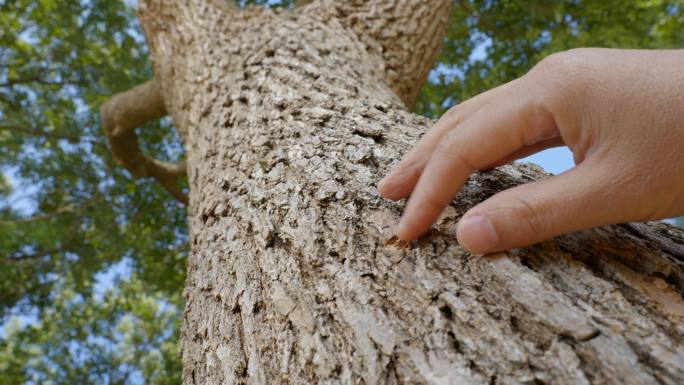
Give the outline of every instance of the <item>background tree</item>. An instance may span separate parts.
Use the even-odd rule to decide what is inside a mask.
[[[0,315],[5,326],[0,351],[0,383],[115,383],[127,373],[151,383],[177,382],[179,377],[176,347],[181,288],[184,282],[186,245],[185,211],[156,184],[135,181],[111,160],[108,144],[102,132],[97,111],[105,96],[148,78],[151,73],[146,46],[133,9],[118,1],[0,1],[0,165],[3,175],[0,227]],[[151,129],[140,135],[144,148],[171,159],[180,156],[180,145],[172,130],[153,129],[170,125],[168,120],[148,125]],[[147,354],[158,357],[159,364],[149,365],[141,358]],[[117,330],[121,319],[139,326]],[[127,345],[135,346],[135,354],[119,349]],[[159,322],[150,312],[170,321]],[[134,335],[144,331],[145,339]],[[113,278],[123,274],[122,282]]]
[[[1,380],[10,383],[51,381],[65,383],[96,381],[114,383],[128,376],[130,381],[160,383],[179,381],[179,366],[175,358],[176,329],[180,306],[179,293],[184,281],[185,231],[184,210],[155,183],[133,180],[111,160],[96,112],[106,96],[126,89],[151,77],[146,48],[133,11],[120,2],[90,2],[13,1],[0,3],[0,132],[3,200],[0,245],[3,258],[0,285],[3,319],[22,313],[33,327],[17,321],[5,327],[0,358]],[[622,2],[600,1],[567,2],[457,1],[444,50],[415,110],[434,118],[451,104],[520,75],[548,53],[577,46],[680,47],[684,40],[680,27],[683,18],[681,1],[646,1]],[[170,161],[180,158],[180,147],[167,119],[138,131],[144,151]],[[113,289],[96,290],[113,284],[102,272],[131,272]],[[136,328],[126,328],[126,322],[136,323]],[[157,315],[169,322],[155,322]],[[111,334],[121,324],[122,332]],[[134,336],[143,329],[145,336]]]

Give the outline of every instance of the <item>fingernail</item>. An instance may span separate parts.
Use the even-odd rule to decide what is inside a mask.
[[[392,230],[394,234],[394,235],[398,236],[402,229],[403,219],[404,219],[402,214],[402,216],[393,227]]]
[[[398,223],[394,223],[396,224],[391,225],[389,231],[392,237],[397,237],[397,235]]]
[[[406,229],[405,228],[406,224],[405,215],[402,215],[398,222],[395,225],[393,229],[394,233],[398,238],[402,240],[406,240],[404,236],[405,236]]]
[[[475,216],[464,219],[458,223],[457,232],[457,237],[460,244],[471,251],[477,253],[485,253],[491,251],[498,246],[499,238],[496,230],[490,220],[484,216]]]
[[[393,195],[392,185],[387,183],[391,183],[390,179],[386,176],[377,183],[377,191],[378,195],[386,199],[395,200],[395,198]]]

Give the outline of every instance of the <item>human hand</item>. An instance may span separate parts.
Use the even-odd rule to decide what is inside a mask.
[[[548,56],[522,77],[472,98],[450,109],[385,178],[380,181],[378,189],[381,196],[395,201],[411,195],[395,233],[401,240],[414,240],[426,231],[475,170],[485,170],[554,146],[567,145],[573,153],[576,167],[559,175],[503,191],[470,209],[459,222],[457,236],[460,243],[473,252],[484,253],[525,246],[558,235],[586,228],[630,221],[655,220],[684,214],[684,50],[659,50],[576,49]]]

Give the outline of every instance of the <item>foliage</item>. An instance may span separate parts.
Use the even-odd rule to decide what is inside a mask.
[[[456,0],[453,18],[444,47],[430,82],[422,89],[422,97],[416,108],[416,112],[436,118],[449,107],[484,91],[523,75],[537,62],[551,53],[579,47],[650,48],[682,48],[684,44],[684,30],[680,27],[684,21],[684,0],[576,0],[554,1],[535,0],[531,1],[511,0]]]
[[[133,10],[118,0],[0,0],[0,148],[0,295],[0,317],[5,324],[0,333],[0,384],[39,383],[179,383],[180,369],[176,355],[187,237],[183,209],[152,181],[135,181],[113,162],[99,124],[98,107],[108,96],[148,79],[151,73],[144,41]],[[637,47],[683,47],[683,0],[567,0],[563,1],[459,0],[456,5],[445,48],[415,110],[435,118],[449,106],[521,75],[548,53],[580,46]],[[168,120],[163,120],[138,131],[143,149],[161,159],[176,160],[183,152]],[[241,0],[240,5],[292,6],[293,1]],[[121,280],[109,276],[122,266],[128,266]]]
[[[38,322],[23,328],[18,318],[11,318],[5,329],[6,336],[0,343],[0,370],[6,374],[0,377],[0,384],[34,383],[39,384],[58,382],[68,384],[123,384],[140,383],[164,385],[177,382],[175,373],[179,373],[177,337],[179,314],[176,307],[168,301],[177,302],[178,292],[170,296],[148,293],[142,281],[135,275],[125,280],[117,282],[117,287],[108,290],[95,298],[85,298],[74,291],[70,279],[62,280],[50,306],[44,309]]]
[[[60,299],[71,292],[83,301],[86,308],[96,309],[105,305],[94,300],[93,293],[96,274],[124,259],[128,260],[137,277],[147,283],[141,293],[147,296],[166,298],[177,312],[180,303],[178,294],[184,282],[186,238],[184,209],[168,198],[163,190],[150,181],[135,181],[113,162],[99,123],[98,107],[108,96],[149,78],[151,72],[145,45],[133,11],[121,2],[104,0],[63,1],[49,0],[13,0],[0,3],[0,149],[0,170],[4,173],[0,187],[0,315],[5,322],[13,314],[33,314],[41,328],[19,333],[7,333],[4,340],[17,346],[22,355],[0,357],[0,367],[10,357],[12,372],[0,378],[12,383],[18,383],[40,371],[44,372],[37,382],[72,383],[69,376],[83,369],[78,361],[58,360],[59,353],[48,364],[33,360],[24,347],[29,344],[48,354],[69,349],[71,339],[62,339],[62,333],[72,333],[75,337],[89,335],[98,322],[113,322],[99,317],[115,315],[102,309],[85,313],[85,323],[67,323],[54,317],[59,313]],[[152,124],[140,133],[145,149],[159,157],[179,157],[180,146],[167,122]],[[92,349],[82,363],[98,363],[99,371],[114,373],[118,371],[103,353]],[[156,376],[179,378],[175,355],[165,355],[164,360],[170,359]],[[176,341],[175,324],[161,324],[171,329],[162,334],[170,344]],[[53,329],[61,324],[66,330]],[[139,306],[148,306],[148,302],[139,302]],[[142,365],[132,360],[128,365]]]

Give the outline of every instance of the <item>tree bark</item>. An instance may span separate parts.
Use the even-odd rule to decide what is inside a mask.
[[[378,198],[375,183],[427,129],[432,122],[408,112],[437,53],[450,13],[449,0],[317,1],[293,10],[279,12],[252,8],[240,12],[220,2],[141,0],[141,17],[148,39],[166,108],[176,124],[186,147],[190,197],[188,220],[192,245],[185,296],[187,301],[182,330],[183,383],[190,384],[675,384],[684,382],[684,233],[666,224],[627,224],[590,230],[558,238],[528,248],[487,256],[470,255],[456,242],[454,227],[467,208],[504,188],[546,176],[534,165],[515,164],[476,174],[449,207],[431,233],[409,246],[394,242],[389,228],[399,217],[403,205]]]

